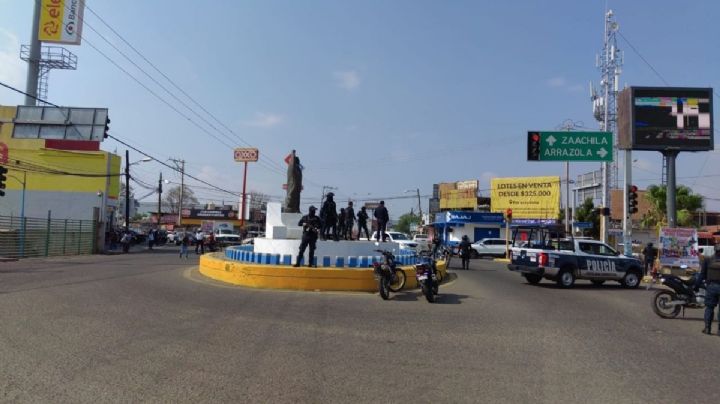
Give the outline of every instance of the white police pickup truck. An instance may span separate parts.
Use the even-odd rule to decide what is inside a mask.
[[[642,264],[640,260],[622,255],[606,244],[595,240],[557,238],[553,240],[549,237],[552,233],[548,230],[544,236],[542,229],[534,228],[528,234],[540,237],[529,237],[527,242],[515,241],[511,250],[511,261],[508,267],[511,271],[519,272],[530,284],[537,284],[544,278],[557,282],[560,287],[567,288],[572,287],[577,279],[589,280],[595,285],[600,286],[606,281],[616,281],[627,288],[638,288],[642,278]],[[515,235],[522,234],[521,228],[515,231]]]

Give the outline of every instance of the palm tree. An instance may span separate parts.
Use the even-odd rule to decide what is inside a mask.
[[[645,195],[646,200],[650,203],[651,208],[648,212],[644,214],[640,221],[641,225],[647,228],[661,226],[667,223],[667,207],[666,203],[667,197],[667,189],[665,185],[652,185],[647,188]],[[684,227],[689,227],[694,225],[693,220],[693,213],[703,206],[704,200],[702,196],[694,194],[692,190],[688,187],[680,184],[676,189],[677,224]]]

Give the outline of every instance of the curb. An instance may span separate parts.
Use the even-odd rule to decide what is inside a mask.
[[[311,268],[297,268],[285,265],[268,265],[256,264],[227,260],[220,253],[201,255],[199,266],[199,272],[205,276],[215,280],[235,285],[255,288],[315,291],[356,291],[373,292],[377,290],[377,282],[374,278],[373,269]],[[406,275],[406,284],[404,289],[417,288],[414,266],[400,267]],[[438,268],[447,279],[444,263],[438,262]]]

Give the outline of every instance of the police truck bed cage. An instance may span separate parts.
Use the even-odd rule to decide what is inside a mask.
[[[532,248],[550,250],[574,250],[574,241],[571,233],[567,238],[563,224],[525,224],[523,225],[511,225],[512,235],[511,246]]]

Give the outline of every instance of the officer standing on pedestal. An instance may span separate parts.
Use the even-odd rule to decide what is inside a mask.
[[[355,215],[352,201],[348,201],[348,205],[345,209],[345,230],[347,234],[346,239],[349,240],[353,240],[353,227],[355,219]]]
[[[337,235],[337,214],[336,205],[333,199],[334,197],[334,193],[330,192],[326,195],[326,199],[321,209],[320,214],[320,218],[323,224],[322,227],[322,236],[325,241],[330,235],[330,231],[332,228],[332,238],[336,241],[338,240]]]
[[[302,217],[297,226],[302,226],[303,230],[303,234],[296,262],[294,267],[299,267],[305,252],[305,250],[309,245],[309,254],[308,267],[314,267],[314,255],[316,247],[316,242],[318,238],[321,225],[321,222],[319,217],[315,215],[316,209],[314,206],[309,206],[309,214]]]
[[[359,211],[357,215],[358,223],[358,239],[360,239],[362,230],[364,230],[367,239],[370,240],[370,237],[367,225],[367,221],[369,217],[366,210],[366,206],[362,206]]]

